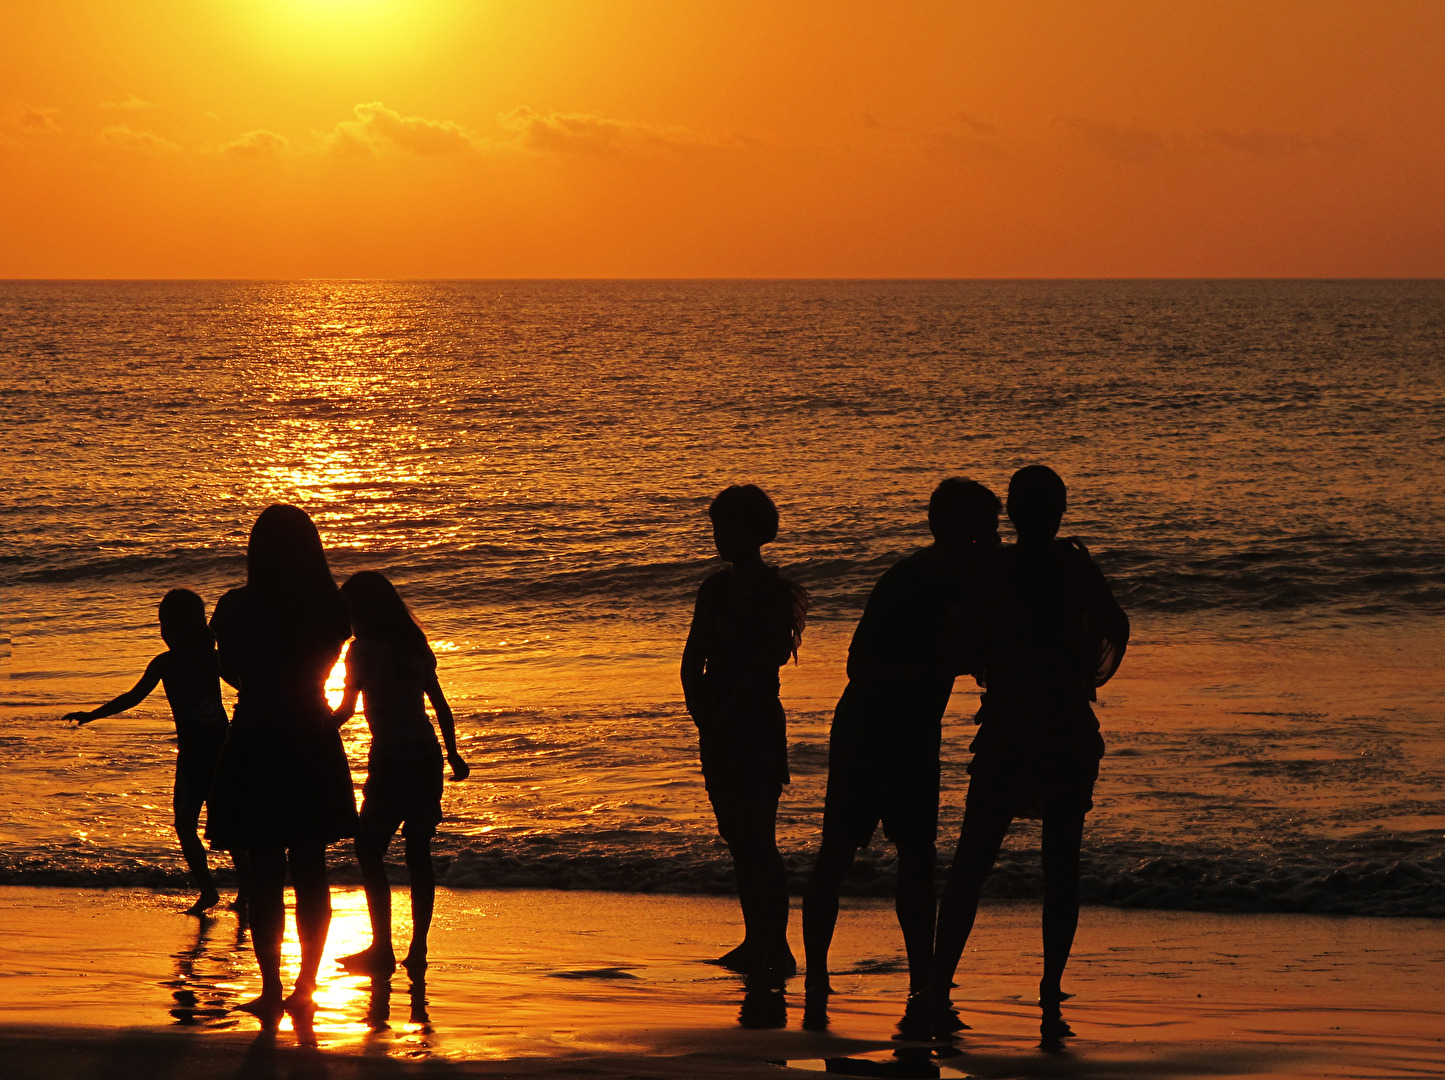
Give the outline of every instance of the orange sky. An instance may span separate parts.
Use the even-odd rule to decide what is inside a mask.
[[[1429,0],[954,2],[596,0],[15,0],[0,5],[0,277],[1091,276],[1444,276],[1445,256],[1445,3]]]

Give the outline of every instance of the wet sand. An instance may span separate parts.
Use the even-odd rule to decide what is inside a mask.
[[[18,1080],[63,1076],[188,1078],[247,1076],[384,1077],[408,1075],[633,1076],[779,1076],[781,1063],[821,1071],[825,1058],[896,1064],[894,1030],[907,991],[900,944],[890,905],[872,901],[847,902],[834,953],[835,984],[827,1032],[805,1030],[801,979],[780,992],[747,993],[741,979],[699,961],[735,944],[739,930],[735,902],[727,898],[572,892],[441,890],[425,988],[413,987],[403,972],[383,987],[325,964],[313,1039],[285,1027],[271,1039],[235,1007],[259,988],[249,950],[229,912],[201,923],[180,914],[187,898],[148,891],[0,888],[0,1075]],[[948,1076],[1232,1077],[1415,1076],[1445,1073],[1445,1011],[1440,1002],[1445,924],[1435,920],[1205,914],[1086,908],[1066,987],[1077,995],[1064,1009],[1075,1036],[1061,1053],[1042,1050],[1032,993],[1038,977],[1038,908],[1030,903],[986,906],[954,995],[970,1028],[955,1044],[912,1064]],[[342,955],[366,944],[363,895],[339,889],[329,955]]]

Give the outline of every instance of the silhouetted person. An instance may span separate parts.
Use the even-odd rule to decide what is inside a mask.
[[[894,564],[875,585],[851,642],[848,659],[849,682],[837,706],[831,732],[822,842],[805,896],[803,913],[807,988],[813,996],[830,991],[827,960],[837,918],[840,887],[860,848],[868,844],[879,822],[897,849],[896,909],[908,956],[911,991],[926,986],[931,965],[935,909],[934,872],[939,795],[941,723],[961,661],[955,621],[971,565],[998,545],[999,500],[986,486],[967,479],[944,479],[931,496],[928,515],[934,543]]]
[[[963,824],[940,909],[934,971],[926,1004],[936,1020],[946,1018],[950,985],[972,927],[983,885],[1014,817],[1041,818],[1045,895],[1043,913],[1044,968],[1039,997],[1045,1012],[1045,1033],[1068,1034],[1058,1017],[1062,974],[1069,956],[1079,914],[1079,861],[1083,827],[1104,746],[1090,702],[1121,663],[1129,636],[1129,622],[1080,540],[1055,538],[1067,503],[1065,484],[1050,468],[1036,465],[1019,470],[1010,481],[1007,509],[1017,533],[1017,544],[999,551],[988,590],[969,613],[980,637],[978,681],[986,690],[979,713]]]
[[[709,509],[717,552],[731,567],[712,575],[700,587],[680,669],[687,707],[698,729],[703,775],[720,834],[732,854],[745,926],[744,941],[716,962],[742,973],[794,974],[797,966],[787,942],[788,898],[785,869],[776,842],[776,813],[783,785],[789,782],[785,713],[779,700],[779,669],[799,648],[807,609],[806,591],[763,562],[760,548],[777,537],[778,513],[770,498],[755,485],[730,486],[715,498]]]
[[[206,623],[204,603],[196,593],[181,588],[169,591],[159,603],[160,634],[168,649],[151,660],[135,687],[93,710],[70,712],[62,718],[84,724],[129,710],[144,701],[159,683],[163,686],[175,723],[178,747],[173,793],[173,824],[184,858],[201,895],[185,913],[199,916],[220,901],[208,867],[206,851],[197,831],[200,811],[209,798],[219,757],[227,738],[229,723],[222,700],[215,638]],[[244,912],[246,899],[243,866],[237,861],[238,895],[233,907]]]
[[[345,603],[331,576],[319,535],[310,517],[294,506],[271,505],[258,517],[249,537],[247,584],[222,596],[210,623],[218,641],[221,675],[240,692],[229,737],[216,772],[207,833],[214,846],[248,851],[252,878],[250,911],[254,948],[262,978],[262,994],[242,1007],[273,1025],[285,1008],[300,1026],[313,1012],[312,996],[332,914],[325,859],[326,845],[355,835],[357,819],[348,762],[325,695],[325,681],[351,631]],[[301,962],[293,994],[283,1001],[280,965],[285,916],[284,888],[288,865],[295,894]]]
[[[455,781],[465,780],[471,769],[458,752],[453,715],[438,681],[436,659],[422,630],[388,578],[374,571],[361,571],[342,586],[356,637],[347,653],[345,693],[333,716],[338,727],[353,715],[360,695],[371,736],[367,777],[356,842],[356,854],[362,870],[372,931],[372,945],[339,961],[348,970],[385,978],[396,969],[391,922],[391,894],[385,866],[386,851],[399,828],[403,834],[410,885],[412,940],[402,964],[413,977],[420,977],[427,965],[427,942],[436,893],[429,845],[442,818],[443,755],[425,707],[431,701]]]

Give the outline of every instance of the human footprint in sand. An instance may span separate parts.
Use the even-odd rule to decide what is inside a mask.
[[[1065,483],[1049,468],[1038,464],[1017,471],[1010,483],[1006,508],[1017,532],[1017,544],[1001,550],[967,616],[979,638],[977,680],[984,687],[960,837],[939,910],[933,970],[927,992],[909,1005],[912,1021],[936,1027],[958,1027],[949,1007],[949,991],[976,916],[981,890],[1014,817],[1041,818],[1044,880],[1043,934],[1044,964],[1039,990],[1045,1041],[1070,1034],[1060,1015],[1061,978],[1069,957],[1079,915],[1079,866],[1083,829],[1104,746],[1090,702],[1121,664],[1129,638],[1129,622],[1081,541],[1056,539],[1067,501]]]
[[[807,592],[762,561],[761,547],[777,537],[778,513],[771,499],[754,484],[726,488],[709,506],[716,550],[731,566],[709,577],[699,589],[680,669],[686,706],[697,727],[704,780],[719,831],[733,859],[745,927],[744,941],[715,962],[745,974],[787,977],[796,973],[796,963],[786,940],[789,906],[785,868],[776,841],[776,816],[783,785],[788,783],[786,718],[779,697],[779,670],[799,648],[807,610]]]
[[[158,612],[161,635],[168,649],[151,660],[135,687],[93,710],[70,712],[62,718],[82,725],[129,710],[144,701],[158,684],[163,686],[175,724],[178,746],[173,793],[173,825],[186,862],[200,894],[185,914],[202,915],[221,900],[208,866],[205,848],[198,834],[199,814],[209,797],[218,760],[228,735],[229,723],[222,699],[215,639],[206,622],[204,603],[192,590],[173,589],[162,598]],[[245,909],[244,856],[233,856],[239,891],[231,907],[242,913]]]
[[[333,580],[316,526],[305,512],[293,506],[273,505],[262,513],[251,530],[247,554],[247,584],[223,595],[210,622],[218,643],[221,676],[238,689],[238,700],[229,737],[216,770],[207,831],[212,846],[248,852],[251,876],[250,917],[254,950],[263,981],[261,996],[241,1007],[270,1027],[288,1010],[299,1024],[312,1012],[317,975],[332,918],[325,848],[336,840],[355,836],[356,814],[349,765],[325,695],[325,681],[351,631],[345,603]],[[288,869],[295,892],[300,964],[293,995],[283,999],[280,963],[285,921],[285,885]]]
[[[356,846],[365,889],[373,938],[369,948],[339,960],[348,971],[388,978],[397,966],[392,940],[390,887],[384,862],[387,849],[398,828],[402,831],[411,886],[412,940],[402,964],[414,980],[422,977],[427,965],[428,935],[433,913],[435,890],[430,843],[442,818],[443,756],[426,709],[426,699],[432,703],[454,780],[465,780],[471,769],[458,752],[453,714],[440,687],[434,656],[425,635],[392,584],[380,573],[362,570],[342,585],[356,636],[347,654],[344,698],[332,716],[338,728],[353,716],[360,696],[372,739]]]

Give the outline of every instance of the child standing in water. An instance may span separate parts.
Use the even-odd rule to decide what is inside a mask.
[[[144,701],[159,683],[163,686],[173,717],[179,743],[173,792],[174,827],[184,858],[201,895],[185,914],[201,915],[220,901],[208,866],[205,848],[197,833],[200,810],[209,798],[217,762],[228,735],[229,725],[220,690],[220,674],[214,637],[207,623],[203,601],[196,593],[185,589],[169,590],[159,605],[160,630],[168,649],[151,660],[135,687],[93,710],[67,713],[63,718],[81,725],[129,710]],[[244,881],[233,906],[238,910],[245,910]]]
[[[702,770],[719,831],[732,854],[745,926],[744,941],[716,962],[744,974],[770,973],[786,977],[796,973],[796,963],[786,940],[789,906],[784,865],[776,843],[776,813],[783,785],[789,782],[785,713],[779,700],[779,669],[799,648],[807,610],[807,592],[763,562],[760,548],[778,535],[778,513],[770,498],[756,485],[730,486],[716,497],[709,508],[717,553],[732,566],[711,576],[700,587],[680,667],[687,708],[698,729]]]
[[[397,966],[392,943],[390,886],[383,861],[392,838],[400,828],[405,839],[405,859],[411,882],[412,941],[402,964],[413,978],[421,978],[427,964],[427,939],[434,906],[434,878],[429,844],[442,817],[442,754],[424,702],[431,700],[454,780],[465,780],[471,769],[458,752],[453,715],[439,684],[434,656],[424,634],[391,582],[377,571],[361,571],[342,586],[356,636],[347,654],[344,698],[333,715],[339,727],[354,714],[359,696],[364,696],[364,711],[372,739],[355,851],[362,871],[372,930],[372,945],[339,961],[347,970],[386,978]]]

